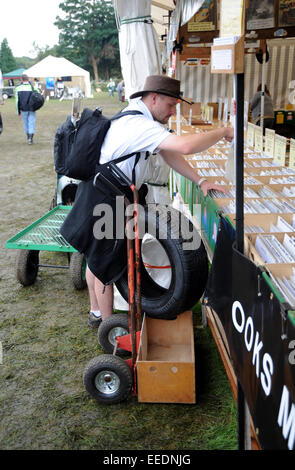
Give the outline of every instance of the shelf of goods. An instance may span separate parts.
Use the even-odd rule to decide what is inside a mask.
[[[177,173],[173,174],[173,182],[181,201],[201,233],[213,271],[217,267],[216,273],[210,279],[219,277],[222,287],[217,286],[216,305],[222,310],[220,315],[210,301],[206,306],[208,284],[203,299],[203,308],[225,367],[235,400],[237,391],[237,378],[241,381],[251,414],[252,448],[295,448],[295,412],[293,420],[292,410],[295,406],[295,372],[293,363],[286,364],[290,355],[289,346],[295,338],[295,170],[287,166],[279,166],[275,159],[263,153],[258,153],[252,148],[245,145],[244,150],[244,254],[237,253],[234,249],[234,238],[229,246],[234,258],[228,264],[223,256],[224,266],[217,266],[214,255],[217,250],[217,242],[224,221],[235,235],[236,223],[235,186],[228,178],[227,162],[230,144],[222,141],[206,151],[185,158],[201,177],[223,186],[225,192],[212,191],[205,197],[198,186]],[[225,308],[221,307],[222,299],[223,279],[232,268],[231,281],[233,293],[242,290],[238,303],[233,296]],[[183,132],[204,132],[191,126]],[[268,374],[269,380],[269,389],[265,389],[265,378]],[[248,269],[250,274],[248,280],[243,282]],[[240,316],[236,314],[237,303],[240,309]],[[264,286],[260,293],[260,278]],[[290,420],[288,430],[286,426],[288,416]],[[265,366],[268,359],[270,367]]]

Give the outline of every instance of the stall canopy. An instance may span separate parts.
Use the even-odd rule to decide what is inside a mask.
[[[114,4],[119,34],[120,56],[122,73],[125,84],[125,93],[127,100],[132,93],[142,89],[147,75],[161,74],[161,57],[160,48],[157,35],[151,20],[151,0],[133,0],[132,2],[124,0],[114,0]]]
[[[7,73],[3,74],[3,79],[7,79],[5,80],[12,79],[21,79],[22,73],[23,73],[25,69],[23,68],[19,68],[17,69]]]
[[[89,72],[83,69],[75,64],[64,58],[56,57],[50,55],[45,58],[36,64],[26,70],[25,73],[31,78],[39,78],[56,77],[54,78],[63,77],[78,77],[81,88],[85,95],[85,97],[91,97],[91,91],[90,76]]]

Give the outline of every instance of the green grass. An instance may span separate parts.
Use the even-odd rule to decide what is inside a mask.
[[[53,169],[53,142],[56,129],[71,111],[71,101],[48,101],[38,113],[34,146],[27,146],[20,119],[15,113],[13,100],[8,100],[0,109],[4,123],[4,131],[0,138],[1,157],[0,162],[0,179],[1,183],[0,202],[1,211],[0,276],[0,338],[3,348],[3,363],[0,367],[0,449],[51,450],[223,450],[237,448],[236,427],[236,409],[223,367],[209,328],[202,328],[200,306],[196,307],[194,317],[197,401],[195,405],[138,403],[137,397],[130,395],[126,401],[118,405],[102,405],[91,399],[83,387],[82,378],[84,369],[89,360],[103,352],[97,342],[96,332],[87,327],[88,300],[87,291],[75,291],[72,287],[66,270],[40,268],[36,283],[26,288],[19,285],[15,278],[14,267],[15,251],[5,249],[5,241],[47,212],[56,186],[56,176]],[[116,98],[103,93],[90,100],[85,100],[84,105],[89,107],[102,106],[105,115],[112,116],[121,107]],[[52,263],[65,263],[64,255],[43,253],[42,260]]]

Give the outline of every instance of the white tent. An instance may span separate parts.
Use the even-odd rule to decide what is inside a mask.
[[[29,68],[25,72],[30,78],[65,77],[79,77],[81,84],[81,88],[85,95],[85,97],[91,97],[91,91],[90,76],[89,72],[80,67],[75,64],[64,58],[56,57],[49,55],[36,64]]]

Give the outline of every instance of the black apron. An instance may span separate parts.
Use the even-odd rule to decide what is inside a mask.
[[[126,269],[127,265],[127,244],[125,232],[125,217],[117,223],[124,224],[124,229],[120,226],[120,233],[124,233],[124,238],[116,238],[116,201],[116,197],[105,187],[98,188],[93,186],[94,177],[89,180],[80,183],[78,187],[74,204],[66,219],[61,227],[60,232],[65,239],[78,251],[85,254],[90,271],[104,284],[110,284],[119,279]],[[113,235],[112,239],[104,238],[99,239],[94,236],[94,230],[95,224],[104,214],[97,216],[93,215],[94,207],[99,204],[108,204],[112,211],[112,216],[109,222],[112,223],[113,231]],[[133,202],[133,195],[131,189],[127,186],[120,185],[102,164],[99,171],[106,176],[113,184],[125,194],[131,203]],[[140,203],[143,204],[147,190],[147,186],[143,185],[140,189]],[[121,197],[120,207],[122,207],[123,203],[123,198]]]

